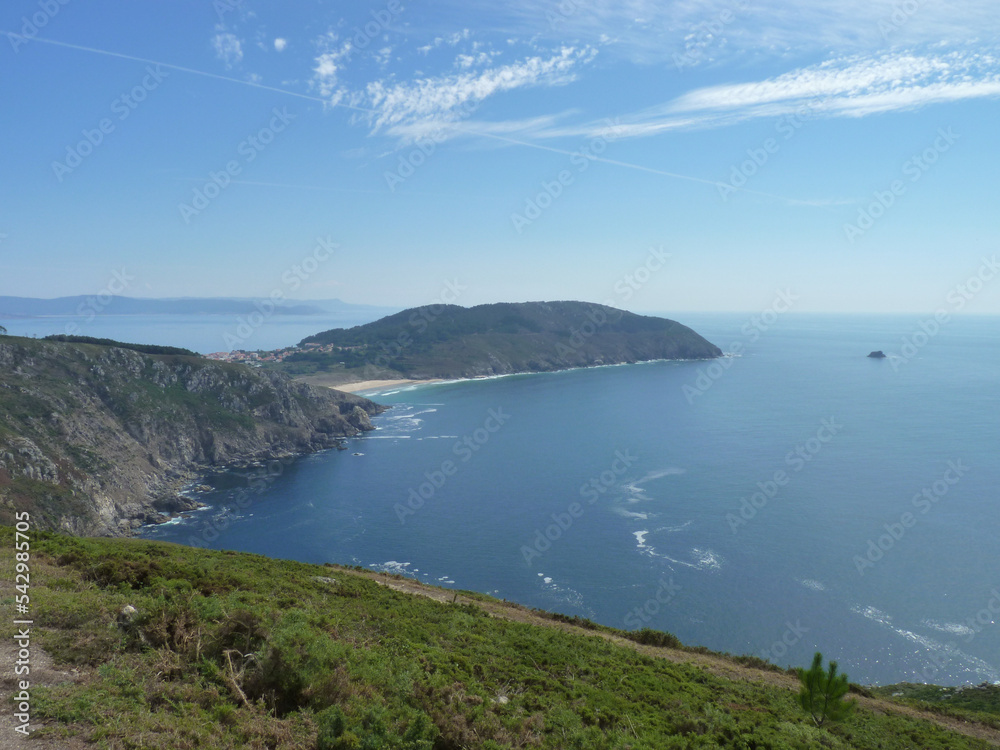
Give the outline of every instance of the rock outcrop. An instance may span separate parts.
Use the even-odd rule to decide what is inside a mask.
[[[51,342],[5,337],[0,342],[0,523],[10,523],[16,510],[31,511],[34,527],[85,535],[124,535],[140,524],[163,519],[158,511],[181,512],[198,504],[177,493],[181,486],[207,470],[338,447],[343,438],[373,429],[369,417],[383,408],[364,398],[292,381],[283,374],[194,357],[149,355],[115,347]]]

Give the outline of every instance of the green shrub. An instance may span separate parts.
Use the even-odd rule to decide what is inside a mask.
[[[850,691],[846,674],[837,675],[837,662],[830,662],[828,671],[824,671],[822,665],[822,656],[818,651],[809,670],[798,670],[802,686],[799,696],[799,702],[803,709],[811,716],[817,727],[822,725],[825,721],[839,721],[845,719],[854,709],[856,701],[845,701],[844,696]]]

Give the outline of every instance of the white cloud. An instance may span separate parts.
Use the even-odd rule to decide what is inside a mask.
[[[339,75],[346,59],[352,51],[352,42],[348,39],[340,43],[338,35],[334,32],[330,31],[315,42],[320,49],[320,54],[314,59],[315,65],[311,85],[324,97],[332,97],[338,92],[338,97],[344,93],[338,91]]]
[[[417,48],[418,52],[425,55],[434,49],[443,46],[453,47],[466,40],[471,37],[471,30],[466,28],[445,36],[437,36],[431,43]]]
[[[661,105],[619,117],[615,130],[617,137],[643,137],[670,131],[723,126],[760,118],[776,118],[794,113],[823,117],[862,117],[873,114],[914,109],[936,103],[1000,96],[1000,60],[989,54],[950,53],[936,56],[909,54],[845,58],[794,70],[767,80],[719,85],[694,90]],[[535,129],[530,135],[540,138],[593,136],[607,127],[607,122],[592,122],[579,125]]]
[[[218,59],[224,62],[227,69],[231,69],[235,65],[239,64],[242,61],[243,55],[241,42],[233,33],[223,32],[215,35],[212,40],[212,45]]]
[[[278,37],[274,39],[273,43],[274,49],[278,52],[282,52],[287,46],[287,39]]]
[[[509,0],[476,8],[482,25],[504,33],[551,40],[578,39],[641,63],[672,62],[677,55],[691,54],[688,65],[709,64],[720,59],[799,56],[819,52],[825,55],[862,54],[897,46],[909,47],[942,42],[955,46],[1000,36],[1000,19],[995,0],[955,0],[951,2],[880,0],[644,0]],[[451,0],[450,15],[460,23],[468,5]]]
[[[384,129],[391,134],[407,138],[416,130],[462,119],[483,100],[495,94],[520,88],[561,85],[574,80],[576,67],[593,59],[595,51],[590,48],[563,47],[549,58],[530,57],[512,64],[494,67],[477,72],[465,72],[434,78],[425,78],[413,82],[392,84],[381,81],[369,83],[363,93],[355,97],[355,103],[375,111],[368,119],[374,133]]]

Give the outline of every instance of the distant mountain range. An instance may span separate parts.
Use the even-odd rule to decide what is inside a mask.
[[[268,300],[253,298],[137,298],[121,296],[105,297],[78,295],[50,299],[4,296],[0,296],[0,318],[25,318],[51,316],[82,315],[236,315],[253,313],[270,304]],[[384,315],[399,309],[346,303],[337,299],[324,300],[285,300],[274,310],[274,314],[291,315],[320,315],[350,312]]]
[[[314,383],[327,385],[383,378],[459,378],[666,359],[706,359],[721,356],[721,350],[688,327],[664,318],[638,315],[602,305],[571,301],[485,304],[469,308],[452,305],[427,306],[409,309],[367,324],[347,329],[333,329],[304,339],[299,345],[301,351],[285,357],[280,369]]]

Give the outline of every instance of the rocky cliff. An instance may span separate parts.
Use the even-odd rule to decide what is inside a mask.
[[[193,357],[149,355],[120,348],[3,337],[0,341],[0,523],[10,523],[16,510],[30,510],[36,528],[56,529],[82,535],[123,535],[142,523],[163,519],[158,510],[181,511],[195,503],[177,494],[179,488],[206,470],[336,447],[341,439],[372,428],[368,417],[383,409],[367,399],[293,382],[282,374]]]

